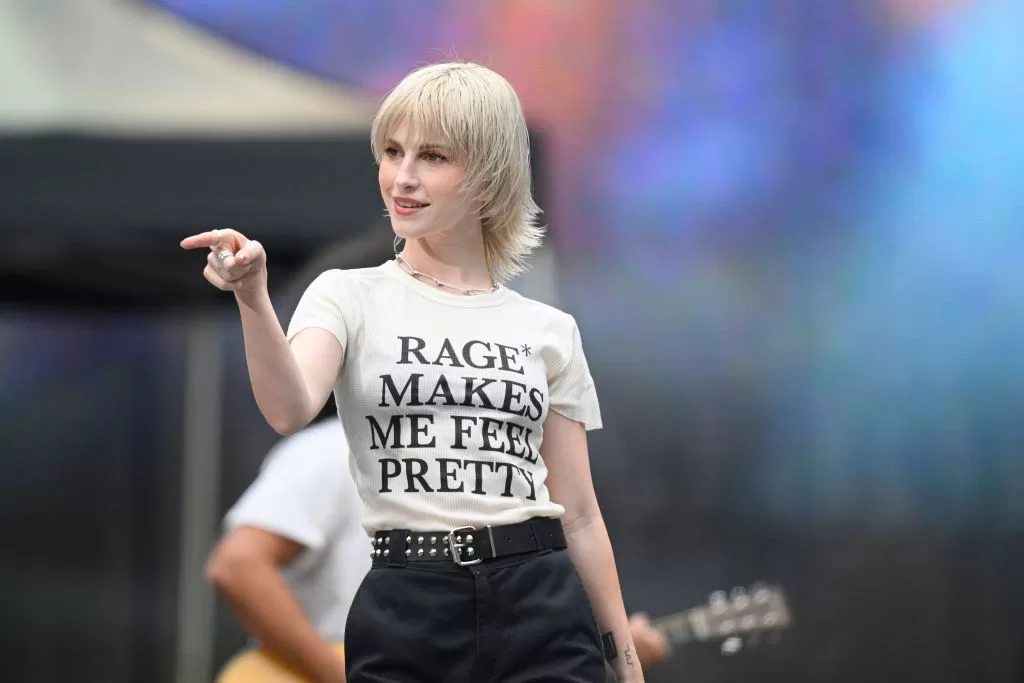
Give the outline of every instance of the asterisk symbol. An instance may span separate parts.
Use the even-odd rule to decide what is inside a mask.
[[[524,344],[520,347],[524,355],[528,357],[531,355],[531,348],[528,344]]]

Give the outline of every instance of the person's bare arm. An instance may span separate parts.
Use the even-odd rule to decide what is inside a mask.
[[[239,298],[239,305],[248,371],[255,399],[268,424],[280,435],[290,435],[307,426],[323,407],[340,372],[343,349],[332,333],[319,328],[306,328],[297,333],[289,344],[268,298],[254,307]]]
[[[541,453],[549,472],[547,483],[551,498],[565,508],[563,520],[570,555],[579,573],[593,606],[602,633],[611,632],[618,655],[612,662],[620,681],[644,681],[642,670],[631,635],[612,550],[606,527],[597,502],[591,475],[585,430],[582,424],[551,410],[545,422]]]
[[[261,244],[233,230],[217,230],[191,236],[180,242],[184,249],[209,248],[204,276],[210,283],[222,290],[234,292],[240,313],[248,369],[255,400],[267,422],[279,434],[286,435],[294,433],[308,425],[324,405],[340,372],[343,356],[341,344],[330,332],[317,328],[308,328],[296,334],[290,345],[271,303],[267,287],[266,254]]]
[[[256,527],[240,526],[228,532],[210,555],[206,571],[208,578],[228,601],[245,629],[271,653],[316,683],[344,683],[344,664],[318,634],[289,589],[280,571],[305,549],[300,544]]]

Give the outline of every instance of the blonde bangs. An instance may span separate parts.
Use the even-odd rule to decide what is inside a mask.
[[[467,120],[448,99],[459,90],[453,88],[444,74],[430,74],[422,70],[413,73],[399,84],[384,100],[371,127],[371,140],[374,157],[379,163],[387,141],[399,127],[405,123],[413,130],[422,136],[447,145],[466,162],[468,130]]]
[[[375,160],[379,164],[389,136],[404,123],[423,135],[438,136],[451,149],[456,161],[467,167],[464,188],[479,207],[488,264],[495,278],[503,282],[525,270],[525,257],[542,243],[543,229],[536,224],[540,210],[532,198],[529,135],[524,114],[517,95],[505,79],[493,71],[473,63],[447,62],[423,67],[409,74],[383,101],[371,127],[371,146]]]

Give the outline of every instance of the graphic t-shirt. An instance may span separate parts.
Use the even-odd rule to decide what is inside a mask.
[[[288,338],[311,326],[332,332],[344,349],[344,361],[333,391],[350,447],[349,466],[365,506],[364,528],[369,534],[382,529],[441,530],[457,527],[510,524],[536,516],[560,517],[565,509],[550,500],[546,485],[547,469],[540,455],[545,419],[551,409],[594,430],[601,426],[599,404],[573,316],[504,288],[485,295],[461,296],[445,292],[412,277],[391,260],[376,268],[325,271],[306,290],[289,325]]]

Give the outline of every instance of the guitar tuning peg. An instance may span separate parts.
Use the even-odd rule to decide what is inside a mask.
[[[721,646],[721,650],[722,654],[729,656],[737,654],[743,648],[743,642],[741,638],[733,636],[722,641]]]
[[[761,641],[762,637],[761,633],[756,632],[747,636],[746,641],[746,645],[751,647],[755,647],[759,645]]]
[[[709,599],[709,605],[712,611],[716,613],[719,613],[727,609],[727,600],[725,591],[717,590],[710,594]]]
[[[731,592],[731,599],[735,607],[741,610],[746,608],[750,604],[750,599],[743,587],[734,587]]]

